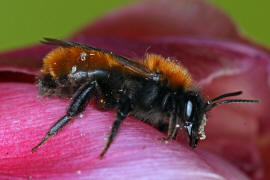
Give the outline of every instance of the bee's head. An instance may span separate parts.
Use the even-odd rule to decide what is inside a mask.
[[[204,127],[206,123],[206,114],[204,108],[204,102],[200,95],[197,93],[192,92],[188,92],[186,97],[184,99],[185,104],[181,107],[185,110],[181,113],[182,115],[182,123],[188,135],[189,139],[189,144],[192,148],[196,147],[199,141],[199,139],[203,139],[205,138],[204,131]]]
[[[189,137],[189,145],[194,148],[198,145],[199,140],[202,140],[206,138],[204,130],[206,123],[207,118],[205,114],[209,111],[214,107],[221,104],[234,103],[256,103],[260,102],[258,100],[236,99],[229,99],[221,101],[217,101],[219,100],[228,97],[240,95],[243,92],[239,91],[237,92],[223,94],[211,100],[206,101],[202,99],[200,95],[197,93],[192,92],[187,94],[185,98],[184,105],[184,111],[182,114],[182,122],[185,129]]]

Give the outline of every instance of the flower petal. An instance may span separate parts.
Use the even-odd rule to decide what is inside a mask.
[[[77,119],[66,127],[57,135],[53,137],[36,152],[32,154],[30,149],[38,143],[52,124],[60,117],[64,114],[68,101],[56,98],[36,99],[37,90],[33,85],[13,83],[2,83],[0,86],[4,93],[0,95],[0,100],[6,106],[0,106],[1,115],[0,133],[0,137],[2,141],[0,145],[0,175],[1,179],[11,177],[14,179],[29,178],[36,179],[40,178],[59,179],[92,179],[122,179],[131,178],[162,179],[174,179],[178,178],[189,179],[229,179],[233,178],[242,179],[248,179],[239,170],[220,158],[214,155],[200,150],[196,151],[192,151],[189,147],[173,142],[165,144],[157,139],[164,135],[147,125],[130,117],[125,120],[117,137],[105,157],[101,161],[98,156],[104,145],[104,140],[111,124],[114,120],[112,112],[102,112],[95,109],[92,103],[87,109],[83,117]],[[157,169],[161,170],[157,174]]]
[[[51,49],[54,47],[52,47],[41,45],[37,45],[31,47],[23,48],[7,52],[1,53],[0,56],[0,71],[18,72],[31,75],[37,75],[40,68],[42,64],[42,59],[47,52]]]
[[[113,37],[135,39],[150,39],[155,37],[168,36],[183,36],[202,37],[238,40],[240,39],[237,29],[232,20],[217,8],[203,1],[197,0],[171,0],[167,1],[161,0],[151,0],[147,1],[142,1],[142,2],[112,13],[97,21],[96,23],[92,24],[75,34],[76,37],[80,38],[94,36]]]

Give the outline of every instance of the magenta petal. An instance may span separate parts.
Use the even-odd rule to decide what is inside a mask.
[[[134,39],[150,39],[155,37],[170,36],[182,36],[203,37],[225,39],[229,39],[237,41],[241,39],[235,25],[230,18],[218,9],[206,2],[198,0],[170,0],[166,1],[162,0],[151,0],[147,1],[143,1],[139,3],[115,12],[110,13],[109,15],[102,18],[95,23],[90,25],[74,35],[79,38],[83,38],[92,36],[115,37]]]
[[[165,144],[156,139],[163,135],[156,130],[149,126],[132,118],[128,118],[124,123],[113,145],[101,161],[98,156],[102,149],[104,144],[104,139],[113,120],[113,112],[104,112],[98,111],[90,104],[83,117],[76,120],[45,144],[35,153],[31,154],[31,148],[38,143],[50,126],[64,113],[67,101],[56,98],[46,99],[40,99],[36,98],[37,90],[33,85],[5,83],[7,84],[0,84],[0,88],[4,90],[0,97],[1,102],[6,106],[0,106],[1,115],[0,134],[1,143],[0,146],[1,151],[0,170],[0,175],[1,179],[10,178],[14,179],[27,178],[38,179],[38,178],[61,179],[84,179],[88,178],[97,179],[123,179],[132,178],[161,179],[176,179],[180,178],[187,179],[218,179],[222,178],[229,179],[233,178],[242,179],[248,179],[239,170],[222,159],[211,154],[199,150],[194,152],[189,148],[174,142]]]
[[[0,72],[6,71],[23,73],[31,75],[37,75],[40,68],[42,64],[42,59],[48,52],[53,47],[50,47],[42,45],[38,45],[30,47],[24,48],[23,48],[8,52],[0,53]]]

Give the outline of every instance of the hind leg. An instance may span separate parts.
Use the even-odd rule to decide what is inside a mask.
[[[88,103],[94,96],[98,91],[98,85],[96,80],[102,78],[106,78],[108,75],[108,71],[96,70],[91,73],[89,77],[89,82],[84,83],[76,92],[73,96],[69,107],[65,115],[61,118],[53,125],[39,144],[32,149],[32,153],[36,150],[42,145],[51,137],[61,130],[65,125],[67,125],[70,120],[74,118],[84,111]]]

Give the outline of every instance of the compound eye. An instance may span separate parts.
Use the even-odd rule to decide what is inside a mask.
[[[189,99],[186,106],[186,114],[189,119],[192,113],[193,104],[192,103]]]

